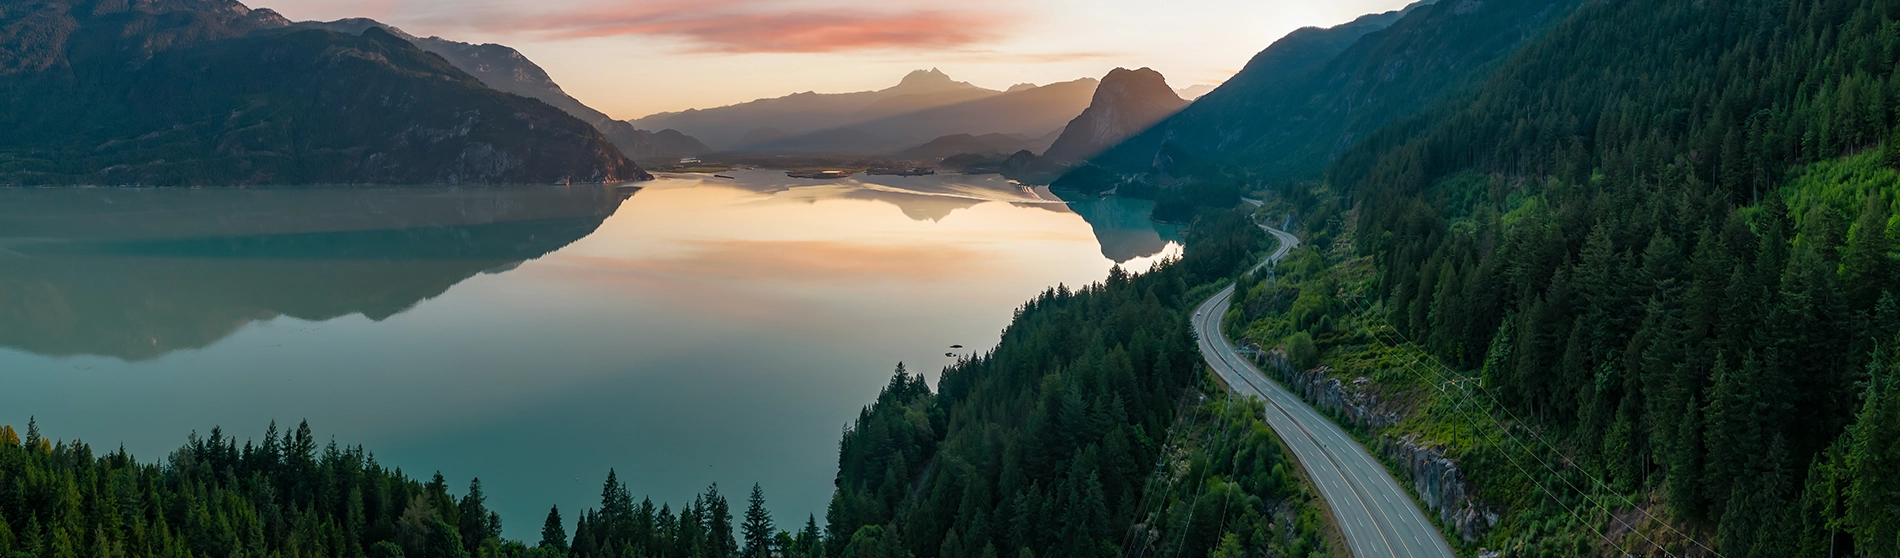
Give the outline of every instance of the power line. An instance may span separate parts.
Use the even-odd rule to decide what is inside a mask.
[[[1375,332],[1362,321],[1362,327],[1371,335],[1382,343],[1397,348],[1402,345],[1431,360],[1428,364],[1460,378],[1460,382],[1467,382],[1473,378],[1468,378],[1440,362],[1421,347],[1407,339],[1394,328],[1386,327],[1393,330],[1392,335],[1397,336],[1401,343],[1395,345],[1388,339]],[[1497,424],[1499,430],[1509,440],[1534,458],[1546,469],[1587,500],[1594,499],[1600,502],[1604,499],[1600,497],[1593,498],[1581,489],[1570,483],[1562,474],[1541,458],[1526,445],[1510,433],[1510,429],[1502,424]],[[1694,538],[1676,529],[1666,521],[1660,520],[1627,498],[1619,496],[1623,502],[1650,520],[1660,524],[1675,534],[1720,558],[1720,554]],[[1494,403],[1490,406],[1502,411],[1515,423],[1524,425],[1524,422],[1502,404],[1496,404],[1497,398],[1480,381],[1477,389]],[[1532,429],[1527,428],[1533,438],[1554,453],[1573,463],[1575,459],[1563,453],[1561,449],[1539,435]],[[1581,467],[1575,467],[1574,470],[1590,479],[1596,488],[1604,490],[1612,494],[1617,493],[1604,482]],[[1657,548],[1668,554],[1674,555],[1625,520],[1617,518],[1618,522],[1629,528]],[[1360,303],[1353,303],[1359,313],[1368,317],[1373,314],[1369,308]],[[1470,392],[1462,387],[1464,383],[1459,383],[1466,399],[1470,397]],[[1606,505],[1598,504],[1606,513],[1614,517]],[[1434,369],[1433,374],[1442,379],[1446,377]],[[1414,363],[1422,362],[1420,358],[1414,357]]]
[[[1456,413],[1462,414],[1463,405],[1472,397],[1470,391],[1463,386],[1473,378],[1467,378],[1439,362],[1426,351],[1404,338],[1401,333],[1394,332],[1404,344],[1412,348],[1416,353],[1432,360],[1429,364],[1444,371],[1459,379],[1455,380],[1449,378],[1435,370],[1431,370],[1432,374],[1447,382],[1459,387],[1462,396],[1458,403],[1458,409]],[[1554,475],[1568,487],[1590,502],[1593,498],[1589,495],[1575,485],[1570,483],[1568,479],[1540,457],[1536,457],[1536,452],[1529,451],[1529,447],[1515,437],[1505,425],[1499,424],[1497,430],[1503,434],[1505,438],[1536,460],[1547,471]],[[1699,546],[1720,558],[1720,554],[1693,538],[1677,530],[1667,522],[1659,520],[1624,497],[1624,502],[1651,520],[1661,524],[1666,528],[1687,540]],[[1505,457],[1531,481],[1560,504],[1576,519],[1582,521],[1580,517],[1552,491],[1534,478],[1506,452]],[[1652,545],[1666,554],[1673,555],[1665,548],[1627,522],[1615,516],[1602,501],[1601,497],[1593,499],[1599,501],[1598,507],[1604,510],[1606,514],[1610,516]],[[1353,297],[1342,296],[1339,298],[1353,304],[1365,317],[1373,314],[1359,302],[1357,296]],[[1606,541],[1627,553],[1627,549],[1608,538],[1602,531],[1597,529],[1593,523],[1584,522],[1595,532]],[[1382,338],[1369,327],[1365,325],[1366,320],[1362,320],[1361,325],[1372,337],[1389,346],[1393,345],[1390,341]],[[1607,484],[1579,467],[1577,470],[1582,473],[1600,488],[1608,488]],[[1532,431],[1533,437],[1559,455],[1563,455],[1562,451]],[[1495,403],[1496,399],[1481,383],[1477,388]],[[1504,411],[1516,422],[1523,423],[1514,414],[1510,414],[1509,410],[1501,405],[1492,405]],[[1423,361],[1415,356],[1411,364],[1417,364]],[[1434,385],[1442,393],[1446,393],[1445,388]],[[1563,456],[1574,463],[1574,459]],[[1412,370],[1408,364],[1407,369]],[[1474,428],[1478,424],[1473,423]],[[1466,420],[1470,422],[1468,416]]]
[[[1587,501],[1591,499],[1590,496],[1570,482],[1558,471],[1547,462],[1536,456],[1535,452],[1529,451],[1529,447],[1518,440],[1510,432],[1509,428],[1502,424],[1497,424],[1497,430],[1503,434],[1505,438],[1517,446],[1518,449],[1523,450],[1527,455],[1531,455],[1543,468],[1564,483],[1569,488],[1585,498]],[[1465,401],[1470,399],[1469,392],[1461,388],[1462,384],[1469,381],[1471,378],[1466,378],[1461,374],[1440,364],[1435,363],[1447,373],[1460,378],[1456,380],[1447,379],[1445,374],[1440,374],[1438,370],[1431,370],[1432,374],[1445,381],[1452,384],[1461,386],[1460,391],[1464,393],[1464,397],[1460,400],[1459,404],[1461,408]],[[1615,519],[1624,526],[1645,539],[1649,543],[1665,553],[1673,556],[1668,550],[1657,543],[1628,523],[1620,518]],[[1426,358],[1430,358],[1430,355],[1421,350],[1417,346],[1407,343],[1405,344],[1413,348],[1417,355],[1422,355]],[[1411,364],[1415,365],[1424,362],[1420,356],[1414,356]],[[1604,510],[1607,515],[1614,516],[1607,507],[1600,504],[1596,506]],[[1365,327],[1362,321],[1362,327],[1367,330],[1367,333],[1378,336],[1370,327]],[[1389,346],[1394,346],[1389,340],[1383,338],[1379,340]],[[1447,389],[1439,388],[1440,393],[1447,393]],[[1510,458],[1507,452],[1506,457]],[[1606,536],[1604,540],[1608,540]],[[1555,498],[1554,494],[1551,495]]]

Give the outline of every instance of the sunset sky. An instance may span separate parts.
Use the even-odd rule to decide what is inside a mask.
[[[885,88],[912,69],[937,67],[958,80],[997,89],[1020,83],[1044,84],[1102,75],[1114,67],[1151,67],[1164,73],[1175,88],[1223,82],[1268,44],[1296,28],[1339,24],[1364,14],[1401,8],[1411,0],[901,0],[252,0],[251,6],[272,8],[297,21],[369,16],[416,35],[513,46],[544,68],[574,97],[617,118],[635,118],[657,112],[711,107],[804,91],[843,92]]]

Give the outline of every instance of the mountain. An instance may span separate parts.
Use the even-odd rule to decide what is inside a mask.
[[[1341,152],[1317,187],[1272,188],[1267,197],[1305,222],[1314,267],[1240,289],[1238,323],[1265,347],[1291,335],[1310,336],[1326,359],[1306,367],[1307,385],[1350,383],[1373,360],[1423,362],[1424,368],[1359,380],[1365,388],[1326,391],[1324,398],[1351,403],[1369,440],[1417,440],[1412,462],[1456,463],[1458,476],[1473,480],[1441,517],[1483,510],[1492,533],[1465,533],[1468,548],[1526,548],[1555,541],[1579,541],[1573,554],[1603,556],[1686,554],[1748,558],[1800,556],[1900,556],[1900,352],[1900,255],[1893,201],[1900,198],[1900,66],[1899,4],[1864,0],[1628,0],[1588,3],[1519,48],[1468,87],[1370,134]],[[1603,516],[1551,523],[1582,502],[1596,502]],[[1475,390],[1435,387],[1457,377],[1472,379]],[[1506,4],[1493,0],[1461,17]],[[1510,429],[1528,436],[1485,436]]]
[[[471,44],[434,37],[415,37],[387,24],[364,18],[352,18],[328,22],[302,22],[292,25],[299,28],[317,28],[357,35],[370,28],[380,28],[444,58],[451,64],[475,77],[492,89],[540,100],[592,125],[631,158],[644,160],[696,156],[712,151],[698,140],[675,130],[650,131],[638,129],[628,122],[614,119],[570,96],[540,67],[511,47],[494,44]]]
[[[851,121],[847,125],[794,135],[773,141],[739,146],[742,150],[759,151],[888,153],[947,135],[1002,133],[1037,137],[1061,127],[1087,107],[1098,85],[1095,79],[1081,79],[986,96],[980,98],[862,121]],[[849,144],[835,141],[845,129],[851,130]]]
[[[617,181],[649,177],[590,126],[544,103],[496,91],[440,58],[386,32],[373,29],[356,36],[316,29],[297,29],[274,11],[252,10],[233,0],[149,0],[135,3],[75,0],[12,1],[0,14],[0,98],[10,107],[34,107],[0,114],[0,184],[215,185],[319,183],[529,183]]]
[[[968,134],[953,134],[937,138],[922,145],[899,152],[897,156],[914,160],[938,160],[958,154],[1000,154],[1005,155],[1030,149],[1032,140],[1021,135],[993,133],[980,136]]]
[[[785,136],[795,136],[853,124],[883,117],[969,101],[999,94],[995,91],[953,80],[938,69],[912,71],[895,86],[877,91],[831,94],[808,92],[714,108],[657,114],[630,121],[632,126],[643,129],[675,129],[704,141],[715,149],[728,150],[748,145],[747,136],[760,129],[775,129]]]
[[[1079,183],[1135,179],[1152,184],[1167,184],[1172,176],[1187,174],[1222,174],[1240,181],[1273,181],[1317,178],[1340,151],[1382,127],[1463,90],[1489,74],[1511,53],[1576,10],[1582,0],[1462,0],[1415,4],[1403,10],[1372,15],[1329,29],[1308,28],[1289,34],[1255,57],[1239,74],[1171,118],[1090,160],[1097,169],[1063,179],[1067,185],[1083,189],[1106,187]],[[1189,169],[1202,166],[1221,170],[1217,173]]]
[[[1191,101],[1195,100],[1214,90],[1218,86],[1206,84],[1196,84],[1176,91],[1181,98]]]
[[[1072,162],[1083,161],[1171,116],[1188,104],[1169,87],[1163,75],[1149,68],[1134,70],[1115,68],[1103,78],[1093,95],[1090,105],[1065,127],[1064,131],[1043,156],[1057,162]]]

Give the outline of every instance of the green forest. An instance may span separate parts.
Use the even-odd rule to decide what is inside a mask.
[[[1103,283],[1072,289],[1058,285],[1020,307],[997,349],[946,368],[936,391],[901,365],[873,404],[866,406],[840,442],[837,493],[824,513],[780,525],[766,510],[764,492],[755,484],[739,517],[716,485],[679,507],[634,498],[609,470],[597,509],[548,511],[536,542],[503,539],[502,518],[485,507],[479,478],[457,495],[439,473],[426,483],[384,466],[362,447],[318,444],[307,423],[280,435],[274,423],[261,442],[239,441],[215,428],[159,461],[142,463],[123,451],[100,455],[80,441],[54,443],[30,421],[24,436],[0,426],[0,556],[11,558],[140,557],[540,558],[986,557],[1170,555],[1238,557],[1243,555],[1328,556],[1334,551],[1315,496],[1263,421],[1258,403],[1229,399],[1205,372],[1186,316],[1194,305],[1258,255],[1265,236],[1240,211],[1202,217],[1189,238],[1192,253],[1135,276],[1116,268]]]
[[[862,413],[841,444],[838,489],[826,515],[831,553],[850,558],[937,556],[946,558],[1159,556],[1326,555],[1322,523],[1306,504],[1313,498],[1289,476],[1292,465],[1262,426],[1259,411],[1196,404],[1183,411],[1184,398],[1202,392],[1206,374],[1187,319],[1192,307],[1256,255],[1264,235],[1238,212],[1203,217],[1192,230],[1186,259],[1132,277],[1116,269],[1105,282],[1079,289],[1053,288],[1020,308],[996,350],[945,369],[936,394],[901,369],[877,400]],[[1187,481],[1156,484],[1179,468]],[[1164,456],[1180,467],[1152,467]]]
[[[239,442],[214,428],[208,438],[194,435],[161,463],[141,463],[121,450],[102,456],[80,441],[58,443],[41,436],[37,424],[30,423],[23,438],[10,426],[0,426],[0,555],[9,558],[95,558],[128,557],[203,558],[327,557],[350,558],[620,558],[632,556],[656,558],[826,557],[818,525],[811,516],[796,534],[779,530],[766,510],[763,491],[755,484],[739,517],[716,485],[679,510],[644,499],[637,504],[611,469],[603,485],[600,507],[574,514],[571,532],[558,507],[549,511],[536,542],[503,539],[500,516],[486,508],[479,478],[457,497],[438,472],[425,483],[383,466],[361,447],[319,446],[307,423],[281,436],[273,423],[261,443]]]
[[[1461,96],[1394,124],[1342,153],[1324,181],[1273,192],[1279,207],[1299,213],[1311,248],[1293,256],[1274,284],[1256,283],[1231,318],[1263,345],[1311,338],[1318,359],[1341,377],[1369,375],[1421,402],[1413,420],[1387,432],[1421,432],[1450,448],[1476,477],[1484,499],[1511,510],[1492,538],[1473,544],[1525,556],[1599,554],[1761,556],[1895,556],[1900,549],[1900,419],[1893,402],[1900,326],[1900,255],[1895,252],[1900,156],[1900,2],[1877,0],[1625,1],[1589,3]],[[1431,384],[1475,380],[1465,391],[1438,392]],[[1528,456],[1553,451],[1562,457],[1547,470]]]
[[[1498,35],[1467,27],[1406,35],[1418,20],[1364,35],[1391,52],[1465,53],[1464,78],[1429,81],[1440,95],[1388,103],[1390,124],[1335,147],[1324,177],[1284,175],[1165,144],[1155,148],[1163,181],[1131,183],[1101,167],[1086,167],[1057,186],[1158,198],[1157,219],[1190,223],[1187,255],[1136,275],[1117,268],[1101,284],[1051,287],[1020,307],[996,348],[945,368],[935,388],[902,366],[841,437],[834,499],[800,521],[774,522],[756,485],[738,517],[716,486],[683,505],[637,503],[609,471],[598,509],[548,512],[540,541],[505,541],[475,482],[455,496],[439,474],[426,483],[379,465],[363,447],[318,446],[306,427],[241,444],[215,429],[155,463],[2,428],[0,432],[0,557],[211,556],[714,558],[961,558],[1329,556],[1343,554],[1312,493],[1250,402],[1229,400],[1207,376],[1186,316],[1256,258],[1268,242],[1253,219],[1291,216],[1304,243],[1271,275],[1242,277],[1226,330],[1348,384],[1363,377],[1403,414],[1395,424],[1354,430],[1368,446],[1411,435],[1454,459],[1498,520],[1472,539],[1446,533],[1461,555],[1803,557],[1900,557],[1900,200],[1900,0],[1609,0],[1541,11],[1531,2],[1493,1],[1550,20]],[[1504,14],[1465,0],[1412,12],[1449,25],[1478,25]],[[1243,192],[1268,199],[1255,215],[1217,208],[1238,205]],[[1385,71],[1366,63],[1338,83]]]

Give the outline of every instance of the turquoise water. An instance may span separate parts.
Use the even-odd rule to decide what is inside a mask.
[[[320,438],[367,446],[381,462],[423,479],[438,469],[459,489],[478,476],[509,537],[534,539],[548,506],[559,504],[566,516],[597,503],[600,482],[611,467],[634,493],[677,505],[714,482],[735,499],[759,482],[780,524],[800,523],[828,503],[840,429],[877,393],[899,361],[932,377],[958,353],[988,349],[1018,304],[1050,285],[1093,283],[1118,262],[1137,271],[1180,250],[1173,231],[1149,223],[1142,202],[1113,199],[1064,203],[1050,194],[985,176],[875,177],[829,182],[796,180],[774,171],[738,171],[735,180],[676,175],[628,189],[604,187],[196,190],[0,189],[0,422],[21,426],[33,415],[47,436],[127,449],[148,462],[217,425],[240,438],[260,438],[270,420],[289,427],[306,418]]]

